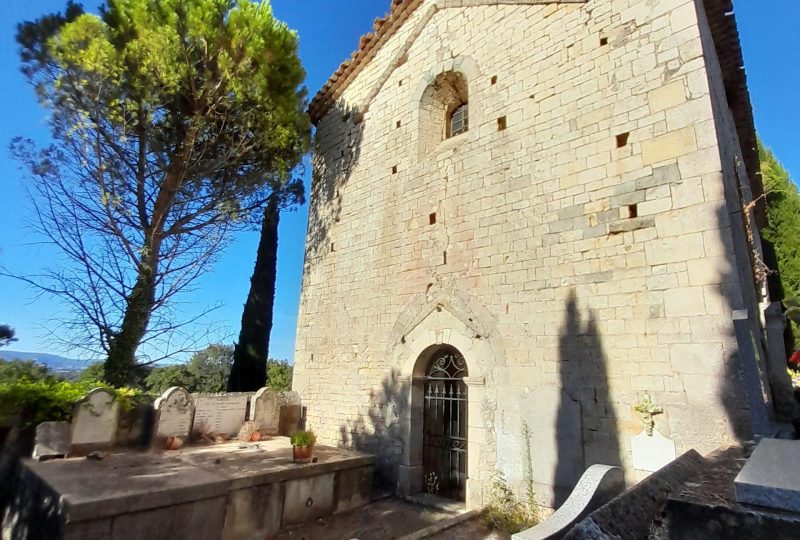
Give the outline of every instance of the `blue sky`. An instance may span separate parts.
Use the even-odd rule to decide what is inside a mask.
[[[734,4],[741,34],[749,84],[755,111],[756,126],[762,138],[789,170],[796,174],[800,171],[800,109],[797,104],[800,80],[800,3],[789,0],[736,0]],[[18,70],[17,48],[14,39],[16,23],[64,8],[66,1],[38,0],[34,2],[6,2],[0,26],[0,178],[2,193],[0,200],[0,265],[16,273],[33,273],[58,260],[53,248],[36,244],[39,239],[25,226],[30,215],[17,163],[10,158],[6,145],[15,136],[21,135],[46,142],[45,113],[37,104],[33,93]],[[308,72],[307,85],[312,96],[332,72],[356,47],[360,35],[370,30],[374,19],[388,11],[389,0],[273,0],[274,13],[300,34],[302,60]],[[209,341],[232,341],[236,335],[254,261],[258,235],[253,233],[239,233],[211,272],[202,278],[195,291],[185,297],[187,312],[199,312],[210,305],[221,304],[208,318],[215,323]],[[275,318],[270,350],[272,357],[292,359],[301,280],[307,211],[305,207],[282,216]],[[57,304],[48,298],[36,298],[35,291],[7,278],[0,277],[0,323],[13,325],[20,340],[12,346],[16,350],[72,354],[69,350],[57,349],[48,337],[47,320],[58,315]],[[83,2],[87,8],[94,8],[98,1]]]

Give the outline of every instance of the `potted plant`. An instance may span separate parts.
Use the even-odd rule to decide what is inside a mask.
[[[309,430],[295,432],[291,437],[290,440],[293,447],[293,461],[299,463],[308,463],[312,461],[313,449],[316,442],[316,436],[313,431]]]

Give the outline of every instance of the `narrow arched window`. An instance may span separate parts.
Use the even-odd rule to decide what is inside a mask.
[[[468,109],[469,93],[467,82],[462,73],[449,71],[440,74],[427,86],[420,99],[419,134],[419,145],[420,155],[424,156],[435,149],[444,140],[466,133],[469,128],[469,113]]]
[[[459,135],[468,131],[469,126],[468,105],[467,103],[463,103],[455,108],[450,114],[448,124],[448,138]]]

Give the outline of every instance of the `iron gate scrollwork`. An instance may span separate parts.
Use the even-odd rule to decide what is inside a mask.
[[[454,349],[447,347],[438,352],[433,358],[426,372],[424,407],[423,450],[423,461],[425,476],[425,487],[428,492],[437,492],[441,496],[463,501],[466,497],[467,443],[467,387],[463,380],[468,374],[466,363],[463,357]]]

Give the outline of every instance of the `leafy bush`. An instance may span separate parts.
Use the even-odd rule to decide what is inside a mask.
[[[23,428],[46,421],[71,420],[74,404],[92,389],[100,387],[108,389],[116,396],[123,410],[129,410],[142,394],[140,390],[129,388],[113,389],[105,383],[96,381],[62,381],[51,378],[35,380],[22,377],[14,381],[0,383],[0,425],[18,424]]]
[[[167,366],[153,367],[148,376],[145,384],[148,392],[152,395],[159,395],[169,388],[175,386],[181,386],[191,392],[214,393],[226,391],[233,360],[233,347],[228,345],[209,345],[205,350],[195,353],[187,364],[179,364]],[[269,359],[267,366],[269,388],[275,391],[287,391],[291,389],[292,367],[286,360]]]
[[[48,367],[30,360],[16,360],[8,361],[0,359],[0,383],[4,383],[13,382],[22,379],[34,381],[50,378],[54,378]]]
[[[292,375],[293,369],[287,360],[277,360],[270,358],[267,365],[267,371],[268,387],[277,392],[291,390]]]
[[[291,444],[294,446],[309,448],[314,446],[316,442],[316,436],[314,432],[309,430],[304,431],[299,431],[294,433],[291,437]]]

